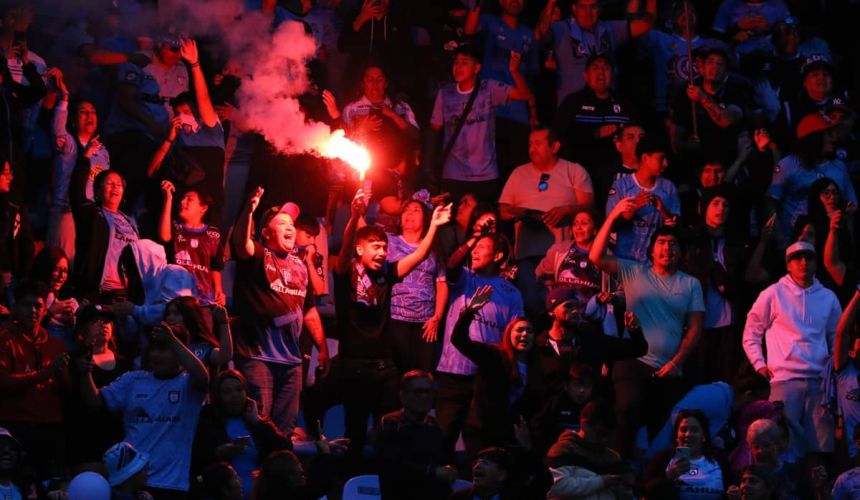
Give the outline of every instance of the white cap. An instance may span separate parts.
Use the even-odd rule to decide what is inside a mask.
[[[803,253],[811,253],[812,255],[816,255],[816,251],[814,246],[810,243],[803,241],[798,241],[787,247],[785,255],[786,262],[790,261],[796,254]]]

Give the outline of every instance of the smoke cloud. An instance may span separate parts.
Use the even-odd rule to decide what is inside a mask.
[[[305,32],[303,23],[285,21],[272,33],[272,19],[257,11],[247,12],[242,0],[176,0],[159,6],[162,25],[172,25],[178,32],[194,37],[205,37],[219,41],[225,57],[239,64],[244,75],[237,96],[238,112],[246,126],[260,133],[278,150],[285,153],[312,153],[325,156],[325,145],[332,133],[325,123],[307,121],[297,98],[311,86],[305,63],[316,55],[315,39]]]

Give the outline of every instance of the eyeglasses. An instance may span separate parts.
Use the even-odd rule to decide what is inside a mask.
[[[544,173],[540,175],[540,177],[538,185],[538,191],[541,192],[546,191],[548,188],[548,181],[550,177],[550,174]]]

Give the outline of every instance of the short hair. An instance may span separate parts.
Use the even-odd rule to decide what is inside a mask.
[[[515,464],[514,463],[513,455],[505,449],[500,447],[490,447],[482,450],[477,454],[476,459],[489,461],[495,464],[505,471],[510,479]]]
[[[170,101],[170,105],[175,111],[177,107],[184,104],[193,105],[195,101],[193,94],[189,91],[185,91],[174,97]]]
[[[409,386],[413,380],[420,379],[425,379],[430,381],[431,383],[434,382],[434,377],[430,372],[423,370],[419,370],[417,369],[406,372],[401,378],[400,381],[400,390],[405,391]]]
[[[356,231],[355,240],[356,243],[373,242],[380,241],[386,243],[389,241],[386,233],[382,227],[372,225],[368,225],[361,228]]]
[[[580,422],[586,422],[590,424],[601,424],[610,429],[614,428],[616,424],[616,420],[615,413],[609,404],[600,400],[592,400],[587,403],[580,413]]]
[[[668,149],[664,143],[652,135],[647,134],[636,144],[636,156],[641,159],[643,155],[647,154],[662,153],[666,153]]]
[[[776,441],[781,440],[781,433],[777,423],[770,419],[760,418],[751,423],[747,430],[746,439],[748,443],[757,436],[767,436]]]
[[[531,133],[538,132],[547,131],[547,138],[549,143],[552,144],[560,141],[558,134],[553,128],[547,125],[543,124],[539,124],[531,129]]]
[[[201,189],[188,189],[183,196],[191,193],[195,193],[200,201],[200,204],[209,208],[214,204],[214,197],[210,194],[206,192]]]
[[[743,468],[741,473],[741,477],[745,474],[749,474],[760,478],[765,484],[767,488],[772,491],[777,487],[777,479],[774,475],[772,470],[767,466],[760,464],[750,464]],[[860,429],[860,426],[856,427]]]
[[[613,140],[620,140],[623,134],[623,132],[630,128],[636,127],[641,129],[646,132],[647,136],[647,131],[643,123],[638,121],[632,120],[625,123],[620,124],[616,130],[613,135]]]
[[[493,246],[493,254],[501,253],[503,258],[497,264],[493,258],[495,264],[500,266],[508,261],[512,252],[511,246],[509,240],[502,233],[494,233],[488,235],[479,237],[478,241],[487,238],[491,239]]]
[[[16,302],[23,300],[26,296],[32,296],[44,299],[46,298],[50,290],[48,284],[41,281],[27,280],[16,285],[13,296]]]
[[[477,63],[481,63],[483,58],[482,57],[481,48],[477,44],[471,43],[465,43],[458,45],[454,52],[454,57],[461,55],[468,57],[472,59]]]
[[[575,380],[579,380],[593,385],[595,381],[595,376],[593,368],[590,365],[582,363],[572,362],[567,373],[567,383]]]
[[[294,222],[295,227],[297,230],[301,230],[315,237],[320,234],[321,228],[319,223],[316,218],[309,214],[302,211]]]
[[[651,258],[657,239],[662,236],[671,236],[675,238],[679,244],[679,252],[683,253],[681,233],[679,229],[673,226],[662,225],[655,230],[650,239],[647,251],[648,258]]]

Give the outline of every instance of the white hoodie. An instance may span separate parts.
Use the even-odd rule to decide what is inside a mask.
[[[836,327],[842,312],[838,299],[832,291],[823,287],[816,278],[808,289],[801,287],[787,274],[761,293],[748,314],[743,336],[743,347],[751,363],[756,370],[766,367],[775,375],[772,381],[784,381],[793,379],[821,377],[825,362],[832,348]],[[765,340],[767,352],[766,362],[762,349],[762,336]]]
[[[151,240],[138,240],[129,244],[132,249],[145,293],[145,300],[143,305],[135,306],[132,315],[144,325],[152,325],[162,321],[167,302],[181,296],[193,296],[196,292],[196,280],[192,274],[183,267],[173,264],[168,264],[163,246]]]

